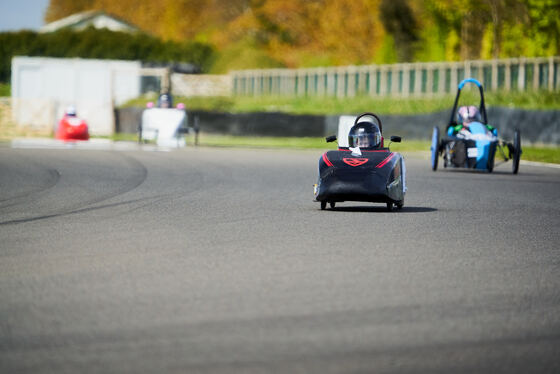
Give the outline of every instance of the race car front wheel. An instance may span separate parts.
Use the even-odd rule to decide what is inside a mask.
[[[433,171],[437,170],[438,163],[439,149],[439,129],[436,125],[433,129],[432,137],[431,150],[431,166]]]
[[[513,174],[517,174],[519,169],[519,167],[520,157],[522,152],[521,145],[520,132],[517,128],[514,133],[513,146],[512,168],[512,170]]]

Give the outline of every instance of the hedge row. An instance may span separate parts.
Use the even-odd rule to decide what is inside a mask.
[[[191,63],[199,66],[202,71],[208,71],[215,56],[214,50],[210,45],[196,42],[182,42],[164,41],[149,35],[141,33],[130,34],[121,32],[115,32],[105,29],[100,30],[91,28],[81,31],[62,30],[57,32],[43,34],[30,31],[8,32],[0,33],[0,82],[9,82],[11,74],[11,60],[13,56],[30,56],[104,59],[137,60],[146,62],[169,63]]]

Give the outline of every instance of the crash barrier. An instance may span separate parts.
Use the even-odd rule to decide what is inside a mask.
[[[246,70],[230,72],[233,94],[253,96],[267,95],[352,97],[356,95],[387,96],[415,96],[419,97],[455,93],[457,84],[466,77],[477,78],[488,91],[502,90],[507,91],[516,90],[520,91],[535,90],[557,91],[560,87],[560,56],[541,58],[520,58],[485,60],[472,60],[460,62],[448,62],[404,63],[384,65],[351,66],[323,68]]]
[[[489,123],[498,129],[498,134],[504,138],[512,138],[516,128],[521,131],[523,143],[560,145],[560,110],[546,111],[535,111],[495,107],[487,109]],[[386,135],[399,135],[405,139],[430,139],[433,126],[438,126],[443,133],[449,120],[450,110],[420,115],[389,115],[381,117]]]
[[[320,137],[325,135],[325,124],[331,116],[336,123],[338,116],[306,115],[294,115],[283,113],[241,113],[237,114],[200,111],[192,111],[192,117],[198,117],[201,132],[242,136],[260,136],[283,137]]]
[[[142,117],[145,108],[133,107],[129,107],[125,108],[121,108],[115,109],[115,132],[118,133],[134,134],[138,132]]]
[[[337,134],[339,115],[294,115],[282,113],[241,113],[237,114],[202,111],[187,111],[189,120],[187,126],[192,127],[194,119],[198,118],[200,130],[203,133],[245,136],[318,137]],[[489,123],[498,129],[500,136],[512,138],[515,127],[521,130],[523,143],[538,143],[556,145],[560,145],[560,110],[544,111],[536,111],[495,107],[487,109]],[[449,119],[450,110],[435,113],[414,115],[381,115],[386,137],[393,135],[399,135],[403,137],[403,141],[410,139],[430,139],[433,126],[439,126],[443,131]],[[117,126],[117,132],[130,133],[137,133],[143,110],[142,108],[124,108],[116,110]]]
[[[337,124],[338,116],[307,115],[293,115],[281,113],[241,113],[237,114],[217,112],[199,111],[187,111],[188,115],[187,127],[194,127],[194,119],[198,119],[201,131],[208,133],[244,136],[254,136],[321,137],[325,132],[325,123],[330,120]],[[116,133],[137,133],[139,125],[142,119],[143,108],[122,108],[115,111],[116,122]]]

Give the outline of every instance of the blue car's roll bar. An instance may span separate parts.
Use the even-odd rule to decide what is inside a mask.
[[[473,78],[466,78],[459,83],[458,88],[461,89],[463,88],[466,83],[473,83],[479,87],[480,90],[482,88],[482,84],[477,80]]]
[[[481,99],[479,107],[480,112],[481,112],[484,124],[488,124],[487,115],[486,111],[482,84],[477,80],[473,78],[466,78],[459,83],[458,88],[457,94],[455,100],[448,127],[456,125],[455,119],[455,115],[461,91],[464,86],[468,83],[472,83],[478,86],[480,94]]]

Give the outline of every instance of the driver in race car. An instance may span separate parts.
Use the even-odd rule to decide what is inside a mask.
[[[481,115],[477,107],[472,105],[470,106],[462,106],[458,109],[457,114],[457,121],[455,126],[451,126],[448,131],[448,136],[453,136],[463,131],[470,131],[469,125],[474,122],[482,123]],[[485,124],[486,129],[495,135],[497,135],[496,129],[492,126],[488,124]]]
[[[383,149],[384,144],[382,135],[378,123],[373,120],[373,118],[364,117],[350,129],[348,137],[349,150],[351,150],[353,156],[362,156],[361,150],[367,151],[370,150],[378,150]],[[406,169],[404,161],[402,159],[402,174],[403,190],[405,193],[407,189],[406,182]]]
[[[66,109],[65,116],[74,117],[76,117],[76,110],[74,106],[68,106]]]
[[[157,106],[159,108],[172,108],[173,106],[173,102],[172,97],[170,93],[163,93],[159,96]]]
[[[360,121],[350,129],[348,137],[348,143],[350,148],[358,148],[366,150],[370,150],[379,149],[383,145],[381,132],[378,126],[374,123],[364,118],[364,120]]]

